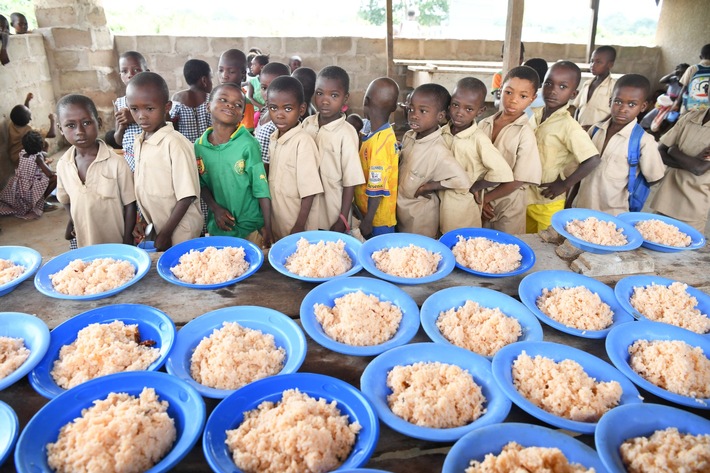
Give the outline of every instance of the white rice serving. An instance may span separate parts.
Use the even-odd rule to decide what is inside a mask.
[[[623,230],[617,227],[615,223],[610,221],[600,220],[595,217],[589,217],[583,220],[574,219],[566,223],[565,230],[574,236],[580,239],[594,244],[608,246],[622,246],[628,243],[627,237],[623,234]]]
[[[88,263],[79,259],[72,260],[67,266],[58,272],[49,276],[55,290],[63,294],[76,296],[97,294],[117,288],[132,280],[135,276],[136,272],[134,267],[129,261],[110,258],[97,258]]]
[[[678,227],[667,223],[657,219],[641,220],[635,224],[635,228],[640,232],[644,240],[668,246],[679,247],[688,247],[692,241],[691,237],[685,233],[680,231]]]
[[[650,320],[675,325],[697,333],[704,334],[710,331],[710,318],[695,307],[699,304],[696,298],[688,293],[686,283],[674,282],[668,286],[653,283],[649,286],[633,288],[633,293],[629,301],[633,308]]]
[[[586,469],[583,465],[576,463],[570,463],[562,451],[555,447],[539,447],[535,446],[525,447],[512,441],[505,445],[499,454],[488,453],[482,462],[471,460],[470,465],[464,473],[497,473],[522,472],[559,473],[595,473],[595,468]]]
[[[0,285],[6,284],[16,279],[21,276],[28,269],[21,265],[16,264],[12,261],[0,258]]]
[[[345,250],[345,242],[341,240],[335,242],[322,240],[312,244],[308,242],[305,238],[300,238],[297,243],[297,251],[286,258],[285,267],[288,271],[301,277],[320,278],[325,278],[337,276],[346,272],[352,268],[352,260]]]
[[[18,369],[26,360],[30,354],[30,350],[25,346],[23,338],[19,338],[0,336],[0,379],[4,379]]]
[[[498,242],[482,237],[465,238],[461,235],[457,236],[458,241],[451,250],[459,264],[476,271],[495,274],[511,272],[519,268],[522,260],[519,244],[507,244]]]
[[[680,432],[674,427],[670,427],[663,430],[658,430],[648,437],[636,437],[628,439],[620,445],[620,452],[623,463],[629,473],[666,472],[699,473],[707,473],[710,469],[710,434],[702,434],[696,435]]]
[[[540,311],[552,319],[565,325],[580,330],[600,331],[608,327],[613,323],[613,312],[608,304],[602,301],[599,295],[582,286],[574,287],[556,287],[551,290],[544,288],[540,297],[537,298],[536,304]]]
[[[192,284],[217,284],[237,278],[246,272],[249,268],[249,264],[245,259],[245,250],[241,247],[225,247],[220,249],[210,246],[201,251],[193,249],[179,258],[179,264],[171,268],[172,273],[181,281]]]
[[[400,247],[388,248],[376,251],[372,253],[372,258],[377,269],[383,272],[394,276],[408,278],[419,278],[429,276],[435,273],[442,258],[441,254],[429,251],[412,243],[405,247]]]

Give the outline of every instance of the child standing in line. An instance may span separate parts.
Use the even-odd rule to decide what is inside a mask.
[[[124,152],[124,158],[133,172],[135,168],[134,147],[135,138],[141,131],[141,127],[134,121],[133,117],[128,108],[125,95],[116,99],[115,104],[115,129],[114,136],[115,142],[121,144]],[[147,63],[143,55],[135,51],[127,51],[120,55],[119,60],[119,72],[122,82],[126,85],[137,73],[149,71]]]
[[[198,59],[191,59],[186,62],[183,69],[184,76],[189,88],[175,93],[172,99],[173,106],[170,112],[170,117],[175,129],[181,133],[190,141],[194,143],[205,131],[211,124],[211,117],[209,111],[209,97],[212,90],[212,73],[208,63]]]
[[[440,229],[443,233],[459,228],[482,226],[480,199],[476,195],[479,191],[503,182],[509,182],[513,180],[512,170],[488,136],[478,128],[475,120],[485,109],[486,87],[480,80],[470,77],[460,79],[455,87],[449,108],[450,122],[444,126],[441,132],[444,142],[451,151],[456,160],[466,172],[468,179],[474,184],[470,187],[445,190],[439,193],[441,200]]]
[[[346,120],[345,114],[340,111],[346,103],[349,96],[349,76],[345,70],[337,66],[327,66],[318,74],[315,90],[315,105],[318,113],[305,119],[302,127],[316,142],[319,152],[319,172],[324,191],[319,197],[319,228],[349,234],[351,227],[351,212],[355,187],[365,183],[363,172],[359,158],[359,140],[357,132]]]
[[[439,208],[440,200],[437,191],[445,189],[469,189],[472,184],[465,171],[456,160],[443,140],[439,123],[445,119],[446,111],[450,98],[448,91],[440,85],[431,83],[419,86],[412,94],[408,110],[408,118],[410,129],[403,137],[398,182],[397,208],[397,231],[415,233],[435,238],[439,229]]]
[[[619,78],[615,85],[612,95],[611,118],[592,127],[589,132],[593,142],[601,154],[601,164],[589,173],[578,185],[579,190],[573,207],[589,208],[616,215],[629,211],[629,177],[630,167],[628,161],[630,136],[635,127],[641,127],[637,122],[637,115],[645,110],[651,87],[650,82],[643,75],[629,74]],[[644,132],[641,138],[638,159],[637,174],[642,174],[648,183],[653,184],[664,177],[665,167],[653,136]]]
[[[262,160],[268,177],[270,159],[269,152],[270,139],[276,128],[271,119],[268,111],[268,107],[264,107],[261,111],[255,132],[255,136],[260,146]],[[277,77],[289,75],[289,68],[284,64],[275,62],[271,62],[263,68],[259,77],[262,96],[266,98],[269,85]]]
[[[235,49],[231,49],[224,52],[220,57],[218,65],[218,73],[220,84],[229,83],[234,83],[240,86],[246,80],[247,62],[246,56],[241,50]],[[242,123],[251,134],[255,127],[254,117],[255,109],[251,101],[247,97]]]
[[[134,120],[142,129],[135,142],[135,192],[138,205],[144,220],[137,225],[133,233],[136,238],[144,238],[146,223],[154,224],[156,250],[164,251],[173,245],[199,236],[203,223],[199,202],[199,178],[193,144],[173,128],[171,123],[166,123],[165,117],[171,107],[167,83],[159,75],[151,72],[145,72],[137,75],[129,82],[126,93],[127,102]]]
[[[28,93],[26,97],[23,105],[17,105],[10,111],[10,123],[8,127],[8,145],[9,157],[14,168],[17,168],[19,161],[19,155],[23,148],[22,141],[25,134],[31,131],[37,131],[31,127],[32,114],[29,107],[31,101],[34,97],[32,93]],[[48,117],[50,122],[49,128],[45,135],[45,138],[52,138],[56,137],[55,128],[55,119],[54,114],[50,113]],[[43,141],[43,151],[46,151],[47,143]]]
[[[259,107],[263,107],[265,105],[265,101],[261,91],[259,76],[264,66],[266,66],[269,62],[269,55],[257,55],[250,61],[250,68],[251,76],[248,80],[247,91],[247,98],[248,98]]]
[[[372,81],[366,90],[363,106],[365,118],[370,120],[373,131],[364,137],[359,153],[361,165],[367,179],[366,183],[355,187],[355,202],[363,217],[359,228],[363,237],[368,238],[382,234],[394,233],[396,224],[396,209],[399,162],[399,151],[395,134],[389,122],[390,115],[396,111],[399,94],[399,88],[396,82],[389,78],[383,77]]]
[[[526,229],[526,186],[540,184],[542,169],[535,134],[529,123],[526,110],[535,99],[540,85],[539,76],[535,70],[527,66],[519,66],[510,70],[503,81],[501,97],[502,107],[496,114],[481,121],[478,126],[492,141],[512,170],[514,180],[499,185],[483,196],[483,215],[487,227],[511,234],[524,234]]]
[[[57,164],[57,174],[58,178],[57,197],[65,206],[70,216],[65,235],[67,240],[75,239],[79,247],[103,243],[116,243],[133,244],[132,231],[136,221],[136,209],[133,176],[125,160],[116,154],[102,141],[97,139],[100,122],[94,103],[87,96],[72,94],[61,98],[57,105],[60,132],[72,146],[61,158]]]
[[[271,205],[269,188],[258,143],[240,123],[245,103],[245,98],[239,85],[228,83],[219,86],[213,90],[209,105],[213,125],[196,141],[195,148],[200,176],[201,196],[209,208],[207,228],[210,235],[228,235],[246,239],[262,246],[269,247],[271,242]]]
[[[312,209],[315,197],[324,191],[318,173],[318,148],[313,140],[300,125],[299,119],[306,106],[304,101],[303,88],[298,80],[289,76],[275,78],[269,85],[267,96],[267,107],[276,129],[270,140],[270,165],[269,186],[272,198],[272,229],[274,242],[287,235],[307,230],[318,230],[318,212]]]
[[[306,67],[300,67],[292,72],[291,76],[299,80],[304,88],[304,95],[307,106],[305,113],[301,117],[302,120],[309,116],[314,115],[316,112],[315,108],[312,103],[312,99],[315,92],[315,84],[317,76],[313,69]]]
[[[570,61],[560,61],[551,66],[543,83],[543,96],[546,106],[535,109],[530,123],[535,131],[542,169],[541,184],[537,186],[529,186],[527,192],[526,231],[530,233],[536,233],[549,227],[553,214],[565,207],[565,193],[592,171],[600,162],[598,151],[587,134],[568,112],[568,102],[576,96],[581,74],[580,68]],[[565,175],[565,167],[578,164],[577,169],[568,176]]]
[[[610,100],[615,81],[610,74],[616,58],[616,49],[610,46],[601,46],[594,51],[590,60],[590,72],[594,75],[593,79],[586,80],[579,93],[574,100],[573,105],[576,109],[575,117],[585,130],[596,123],[608,118],[610,113]]]

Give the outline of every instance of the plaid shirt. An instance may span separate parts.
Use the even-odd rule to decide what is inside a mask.
[[[124,157],[130,167],[131,171],[135,171],[134,146],[136,135],[140,134],[142,130],[138,124],[133,123],[128,125],[124,133],[122,143],[122,147],[124,151]],[[125,96],[117,98],[115,104],[116,110],[120,110],[124,108],[128,108]]]
[[[209,99],[209,94],[205,102],[194,108],[189,107],[179,102],[173,102],[173,106],[170,112],[170,118],[174,125],[176,130],[185,136],[189,141],[194,143],[205,131],[211,124],[211,116],[208,109]]]
[[[274,131],[276,131],[276,128],[272,121],[269,122],[259,127],[256,132],[255,136],[261,148],[261,154],[263,163],[268,164],[270,161],[269,150],[270,138]]]

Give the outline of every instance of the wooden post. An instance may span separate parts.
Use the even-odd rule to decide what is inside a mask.
[[[505,42],[506,46],[504,51],[503,64],[503,76],[512,68],[518,66],[520,62],[521,36],[524,11],[524,0],[508,0],[508,8],[507,12]]]
[[[387,70],[387,76],[390,78],[394,78],[394,63],[393,40],[393,9],[392,0],[386,0],[386,29],[387,27],[386,36]]]
[[[590,61],[591,55],[595,48],[595,40],[596,36],[598,19],[599,7],[599,0],[590,0],[590,7],[592,11],[588,43],[587,42],[586,59],[588,61]]]

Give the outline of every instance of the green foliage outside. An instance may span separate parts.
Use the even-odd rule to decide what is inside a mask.
[[[449,0],[425,0],[417,3],[418,17],[419,24],[423,26],[437,26],[449,18]],[[384,24],[386,20],[386,0],[362,0],[362,4],[358,13],[360,17],[370,23],[378,26]],[[399,24],[405,18],[409,9],[412,8],[406,0],[393,0],[393,24]]]

